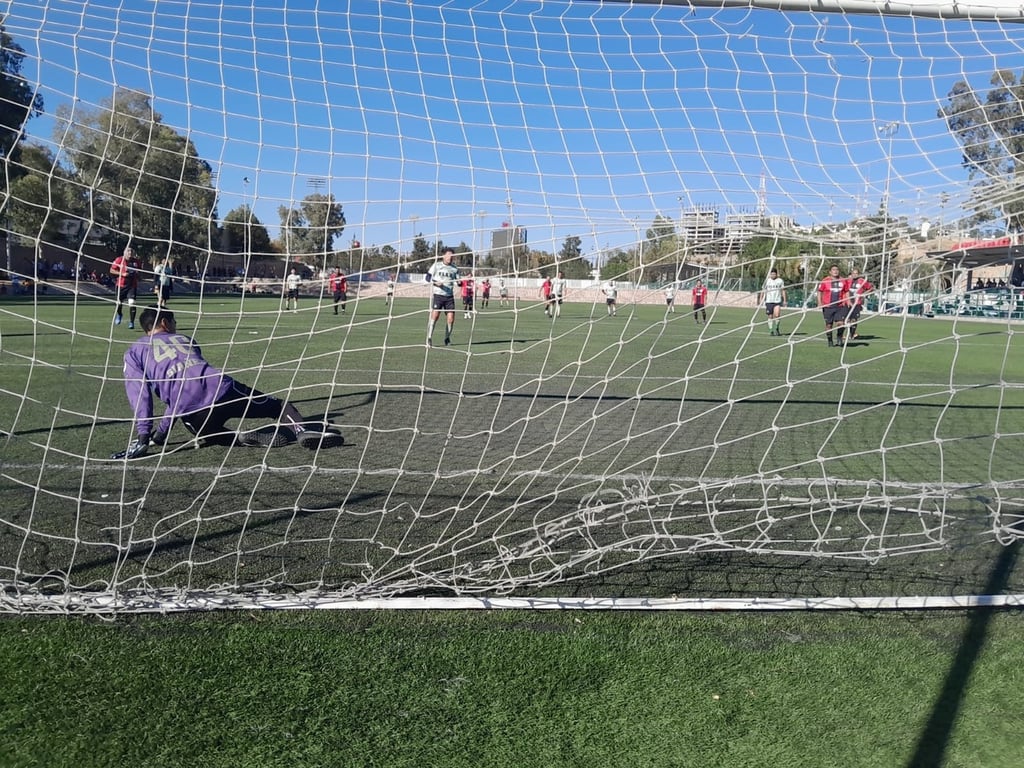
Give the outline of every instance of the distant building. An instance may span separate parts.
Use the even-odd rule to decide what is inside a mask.
[[[720,250],[719,246],[723,233],[719,226],[719,212],[716,206],[698,206],[698,207],[683,211],[680,223],[687,261],[696,258],[710,259],[717,258]]]
[[[513,263],[515,255],[523,255],[527,241],[527,232],[523,227],[511,225],[507,222],[503,222],[501,229],[492,230],[490,254],[492,260],[500,264]]]

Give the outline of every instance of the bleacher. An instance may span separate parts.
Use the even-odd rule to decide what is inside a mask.
[[[932,302],[932,310],[936,316],[958,316],[996,318],[1004,318],[1016,320],[1024,320],[1024,290],[1017,288],[987,288],[973,290],[960,294],[949,294]]]

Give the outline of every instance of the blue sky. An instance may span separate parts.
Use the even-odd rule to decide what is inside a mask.
[[[954,82],[965,79],[983,89],[996,66],[1021,68],[1020,26],[899,18],[553,0],[382,1],[186,2],[175,0],[37,0],[4,2],[7,30],[28,53],[23,73],[40,87],[49,116],[62,104],[94,107],[118,85],[149,92],[164,121],[189,136],[218,173],[222,215],[251,196],[259,218],[275,230],[278,205],[292,206],[322,180],[344,207],[349,225],[343,239],[407,249],[415,230],[432,239],[487,246],[485,233],[511,218],[528,229],[532,246],[556,252],[568,235],[582,236],[585,248],[632,243],[658,212],[676,219],[683,205],[717,205],[724,212],[755,209],[763,176],[769,210],[809,225],[877,210],[888,178],[892,210],[912,218],[952,219],[968,185],[958,149],[937,112]],[[52,143],[52,120],[43,116],[28,125],[32,138]],[[890,142],[877,128],[892,121],[901,124]],[[953,200],[940,212],[943,191]]]

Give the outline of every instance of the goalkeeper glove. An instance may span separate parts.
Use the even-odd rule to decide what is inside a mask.
[[[140,457],[147,453],[149,445],[149,437],[145,438],[138,438],[125,450],[114,453],[111,457],[113,459],[132,459]]]
[[[168,436],[166,432],[158,431],[149,436],[149,446],[163,446],[166,442]]]

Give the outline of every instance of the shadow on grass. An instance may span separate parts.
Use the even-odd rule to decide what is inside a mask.
[[[998,608],[990,607],[981,607],[972,611],[956,656],[948,672],[943,687],[932,708],[932,712],[919,737],[914,753],[906,764],[906,768],[935,768],[944,764],[946,750],[956,722],[973,669],[984,647],[990,623]],[[983,593],[987,595],[1000,595],[1006,590],[1018,556],[1021,542],[1017,540],[1005,547],[996,559]]]

